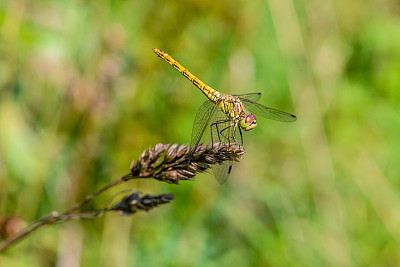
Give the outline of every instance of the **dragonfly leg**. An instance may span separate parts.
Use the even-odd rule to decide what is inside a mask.
[[[213,134],[212,127],[215,126],[218,137],[218,141],[221,143],[220,133],[219,131],[218,124],[220,124],[225,123],[230,121],[228,120],[219,120],[221,121],[217,121],[211,124],[210,129],[211,127],[211,132],[212,146],[213,144]],[[227,140],[229,138],[227,138],[224,136]]]
[[[228,132],[228,136],[226,136],[222,133],[226,130],[229,129],[233,126],[236,125],[232,123],[232,124],[229,125],[220,131],[219,134],[221,135],[226,139],[227,139],[229,145],[230,145],[230,141],[229,134]],[[234,140],[236,141],[235,137]]]
[[[212,127],[213,125],[210,126],[211,136],[211,146],[214,147],[213,134]]]
[[[239,128],[240,135],[241,135],[241,131],[239,126],[238,128],[236,123],[233,127],[234,127],[233,130],[233,138],[236,144],[238,144],[240,147],[240,143],[237,141],[236,136],[236,129]],[[241,137],[241,141],[243,142],[242,135]],[[242,144],[243,146],[243,143]]]
[[[233,138],[235,142],[235,143],[239,145],[240,148],[240,146],[244,147],[243,144],[243,140],[242,133],[240,127],[237,126],[237,124],[234,124],[233,134]],[[238,127],[240,135],[241,142],[237,142],[239,141],[236,139],[236,130]]]
[[[241,141],[241,146],[244,147],[243,141],[242,132],[240,127],[238,127],[240,135]],[[239,145],[240,147],[240,144]]]
[[[212,123],[214,124],[211,124],[210,128],[211,134],[211,141],[212,147],[214,146],[214,142],[213,131],[213,127],[214,125],[218,134],[218,127],[219,126],[215,123]],[[221,142],[219,136],[219,134],[218,136],[219,142]]]

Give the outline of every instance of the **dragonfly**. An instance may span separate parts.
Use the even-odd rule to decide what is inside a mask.
[[[252,93],[237,95],[222,94],[217,90],[206,84],[195,76],[168,54],[161,50],[154,48],[153,50],[156,55],[168,63],[194,84],[209,99],[201,105],[196,114],[193,126],[190,145],[193,149],[193,153],[199,145],[208,126],[210,129],[210,139],[212,145],[216,142],[231,144],[232,143],[243,146],[242,130],[247,132],[255,128],[257,125],[256,115],[277,121],[288,122],[296,121],[296,116],[286,112],[264,106],[256,102],[261,98],[261,93]],[[233,162],[225,161],[220,165],[213,166],[214,175],[219,183],[222,184],[226,182],[231,172]],[[192,154],[189,160],[191,160]]]

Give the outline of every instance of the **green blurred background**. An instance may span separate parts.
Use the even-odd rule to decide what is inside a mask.
[[[29,223],[53,210],[62,211],[97,189],[127,173],[132,160],[138,158],[143,150],[158,143],[189,143],[192,123],[197,109],[205,99],[198,89],[154,54],[151,48],[159,48],[169,53],[203,81],[225,93],[263,92],[260,103],[298,115],[296,123],[282,123],[258,118],[258,128],[245,134],[246,156],[235,168],[230,180],[221,187],[210,174],[198,175],[195,182],[183,182],[178,186],[147,180],[130,182],[110,192],[87,208],[101,208],[112,195],[123,189],[135,188],[146,193],[174,193],[176,201],[154,210],[129,217],[109,214],[99,219],[74,221],[45,228],[0,256],[0,266],[393,266],[400,265],[400,137],[400,3],[394,0],[348,1],[255,0],[251,1],[153,1],[149,0],[115,1],[50,1],[7,0],[0,3],[0,217],[17,216]]]

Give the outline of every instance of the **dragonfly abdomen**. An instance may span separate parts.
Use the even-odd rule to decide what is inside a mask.
[[[221,96],[220,92],[204,83],[184,67],[177,61],[172,58],[171,56],[159,49],[153,49],[153,50],[159,57],[163,59],[177,70],[184,76],[188,79],[205,94],[208,99],[213,102],[217,102],[220,98]]]

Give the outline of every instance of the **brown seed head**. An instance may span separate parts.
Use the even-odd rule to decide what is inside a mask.
[[[173,194],[150,195],[146,195],[142,196],[140,192],[135,192],[126,196],[119,202],[110,209],[123,214],[124,215],[129,215],[138,211],[143,210],[147,211],[159,205],[168,203],[174,200]]]
[[[131,163],[131,175],[126,177],[127,179],[138,178],[153,178],[170,183],[178,184],[180,180],[191,180],[197,174],[205,171],[210,168],[212,164],[220,164],[225,161],[237,161],[243,156],[244,152],[243,147],[233,144],[216,144],[213,146],[198,145],[195,149],[185,145],[179,146],[176,144],[171,145],[158,143],[155,147],[144,152],[138,160]]]

